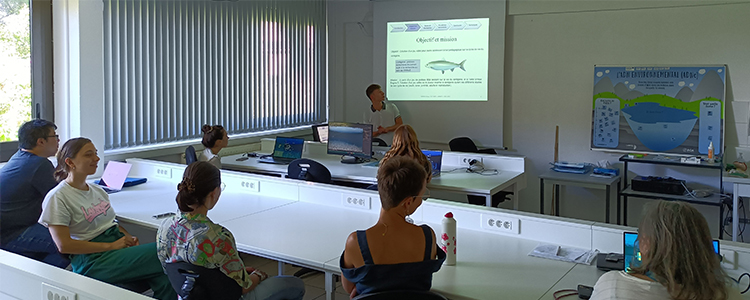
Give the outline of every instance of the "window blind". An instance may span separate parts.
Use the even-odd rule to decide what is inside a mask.
[[[182,0],[176,1],[154,0],[104,0],[105,150],[144,146],[200,138],[202,124],[221,124],[232,134],[258,132],[324,122],[327,116],[326,27],[325,0],[285,1],[249,1],[227,2]]]

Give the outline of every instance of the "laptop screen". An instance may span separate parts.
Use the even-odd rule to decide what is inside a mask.
[[[637,267],[641,265],[642,259],[641,253],[639,247],[638,234],[634,232],[624,232],[623,238],[624,270],[629,271],[631,267]],[[716,254],[720,254],[719,241],[714,239],[712,242],[713,248]]]
[[[423,154],[428,158],[432,165],[432,176],[435,177],[439,176],[441,171],[442,153],[442,151],[428,150],[422,150]]]
[[[318,142],[327,142],[328,140],[328,125],[313,125],[312,128],[313,128],[313,132],[314,140]]]
[[[296,159],[301,158],[304,144],[304,139],[281,137],[276,137],[276,140],[273,153],[273,158],[281,158]]]

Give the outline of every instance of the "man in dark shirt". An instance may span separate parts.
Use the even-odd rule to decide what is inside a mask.
[[[41,119],[37,119],[25,123],[18,129],[19,149],[0,171],[0,249],[12,252],[45,262],[49,264],[64,268],[69,264],[68,260],[60,255],[52,238],[47,228],[37,222],[42,211],[42,203],[48,191],[57,185],[54,176],[54,168],[52,164],[47,158],[56,154],[59,144],[59,138],[55,131],[57,127],[54,123]]]

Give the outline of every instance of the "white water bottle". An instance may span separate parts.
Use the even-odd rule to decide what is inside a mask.
[[[446,254],[446,259],[444,263],[446,265],[456,265],[456,221],[453,217],[452,212],[448,212],[445,217],[442,221],[442,227],[441,244],[441,248]]]

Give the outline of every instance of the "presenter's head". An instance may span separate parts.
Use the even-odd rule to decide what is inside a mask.
[[[712,240],[707,222],[701,213],[694,207],[686,203],[678,201],[659,201],[647,207],[639,227],[638,237],[640,250],[642,255],[642,263],[640,267],[634,268],[632,272],[636,274],[645,274],[649,271],[656,280],[667,288],[673,299],[726,299],[726,274],[721,268],[719,260],[713,249]]]
[[[178,193],[175,199],[181,212],[199,212],[204,213],[213,208],[217,203],[223,189],[223,185],[221,181],[221,173],[219,169],[207,162],[193,162],[185,169],[182,181],[177,185]]]
[[[371,84],[366,90],[366,94],[373,104],[374,103],[379,103],[384,101],[385,99],[385,95],[381,88],[382,87],[377,84]]]
[[[71,139],[65,142],[56,157],[58,163],[54,175],[57,180],[61,181],[71,177],[84,178],[89,175],[95,174],[97,169],[99,160],[97,150],[93,143],[87,138],[80,137]]]
[[[202,144],[207,148],[208,148],[220,150],[228,145],[228,134],[226,130],[220,125],[215,125],[213,126],[206,124],[202,126],[203,137]]]
[[[422,203],[423,199],[422,197],[429,194],[426,187],[427,183],[427,173],[424,168],[414,158],[403,156],[397,156],[391,158],[379,167],[377,176],[378,186],[378,190],[381,200],[383,210],[388,211],[394,210],[398,213],[406,215],[411,215]]]

